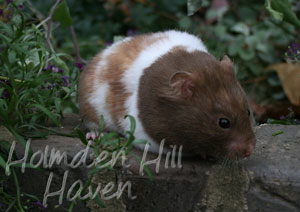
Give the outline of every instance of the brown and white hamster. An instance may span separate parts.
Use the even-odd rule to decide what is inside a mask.
[[[192,155],[206,155],[216,157],[227,157],[233,159],[248,157],[253,151],[256,141],[253,130],[250,111],[246,95],[235,76],[233,64],[227,56],[220,61],[208,53],[206,48],[199,38],[185,32],[172,30],[163,32],[141,35],[124,39],[107,48],[94,57],[82,73],[79,85],[79,96],[80,112],[86,126],[91,130],[97,130],[100,116],[104,116],[106,130],[113,130],[122,133],[129,129],[129,120],[123,118],[128,113],[136,118],[136,129],[135,136],[139,139],[146,139],[151,144],[150,151],[158,152],[160,142],[164,138],[166,145],[183,145],[183,152]]]

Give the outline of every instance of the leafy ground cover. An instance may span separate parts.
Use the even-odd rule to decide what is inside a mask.
[[[26,0],[2,0],[0,4],[0,125],[10,131],[19,141],[25,145],[27,139],[45,137],[54,132],[47,129],[43,123],[50,121],[58,126],[65,113],[78,112],[77,95],[77,85],[80,73],[89,59],[98,52],[115,41],[124,37],[144,33],[172,29],[184,30],[201,36],[211,53],[220,58],[225,54],[229,55],[234,61],[236,74],[249,95],[253,108],[259,122],[265,122],[287,124],[299,124],[300,108],[300,75],[299,71],[300,55],[300,23],[298,18],[300,13],[300,2],[295,0],[277,0],[255,1],[195,0],[130,0],[126,1],[116,0],[85,1],[65,0],[50,1]],[[45,210],[37,198],[28,194],[23,194],[19,187],[16,175],[13,168],[10,175],[15,179],[16,189],[16,194],[7,194],[0,183],[0,209],[8,209],[20,211]],[[3,169],[8,156],[10,144],[3,140],[0,144],[0,165]],[[120,138],[115,138],[115,134],[109,138],[114,138],[113,146],[120,150],[123,146],[130,147],[135,137],[131,137],[130,143],[121,145]],[[70,136],[78,136],[85,142],[81,131],[74,131]],[[129,134],[133,136],[133,130]]]

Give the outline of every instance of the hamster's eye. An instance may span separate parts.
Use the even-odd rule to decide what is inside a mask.
[[[248,111],[248,118],[250,115],[250,110],[248,108],[247,113]]]
[[[219,121],[219,123],[220,127],[225,128],[225,129],[230,128],[231,124],[230,126],[230,121],[228,119],[224,118],[220,118]]]

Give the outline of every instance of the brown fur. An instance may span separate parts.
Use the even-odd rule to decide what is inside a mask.
[[[233,66],[229,58],[224,58],[221,63],[212,56],[206,53],[198,51],[189,53],[181,49],[176,49],[163,56],[148,68],[144,73],[140,82],[138,107],[140,112],[139,116],[146,131],[154,140],[159,141],[166,138],[166,144],[171,144],[182,145],[185,152],[196,154],[216,156],[227,156],[233,158],[239,158],[244,156],[248,150],[252,150],[255,144],[255,139],[250,120],[248,116],[248,105],[246,96],[235,76],[233,70]],[[191,73],[181,77],[192,76],[187,79],[192,80],[195,87],[188,91],[194,94],[187,99],[182,96],[180,92],[174,92],[174,87],[168,83],[175,72]],[[219,118],[228,118],[233,126],[229,129],[224,129],[219,126]],[[174,85],[184,90],[181,83],[175,83]]]
[[[108,107],[113,120],[116,126],[119,126],[119,120],[124,118],[127,113],[124,105],[127,99],[130,95],[130,93],[126,92],[124,84],[121,81],[123,74],[131,65],[138,55],[145,47],[150,45],[159,39],[161,39],[164,37],[154,37],[149,34],[135,37],[130,40],[126,42],[121,43],[117,48],[115,52],[107,56],[106,61],[107,63],[105,68],[101,72],[99,80],[98,78],[99,83],[103,82],[107,82],[109,85],[109,92],[106,99]],[[98,123],[98,118],[94,115],[96,114],[88,102],[89,94],[93,92],[93,87],[92,80],[94,83],[95,72],[97,63],[101,60],[100,53],[91,61],[86,69],[82,74],[79,86],[79,96],[83,96],[80,102],[80,112],[85,119]]]
[[[79,97],[80,113],[82,118],[86,121],[90,121],[95,123],[99,123],[99,119],[96,115],[95,117],[96,112],[95,110],[90,104],[88,100],[90,96],[94,91],[94,80],[96,76],[95,74],[95,70],[99,61],[101,58],[101,53],[99,53],[93,58],[81,74],[81,75],[79,83],[79,90],[78,88]]]

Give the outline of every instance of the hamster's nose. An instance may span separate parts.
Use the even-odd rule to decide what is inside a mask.
[[[249,146],[248,144],[244,150],[244,152],[243,159],[245,157],[249,157],[252,153],[254,149],[255,145],[253,144],[249,144]]]
[[[246,140],[248,141],[240,140],[234,140],[229,146],[229,157],[233,159],[240,159],[248,157],[251,155],[254,149],[255,145],[255,140]]]

